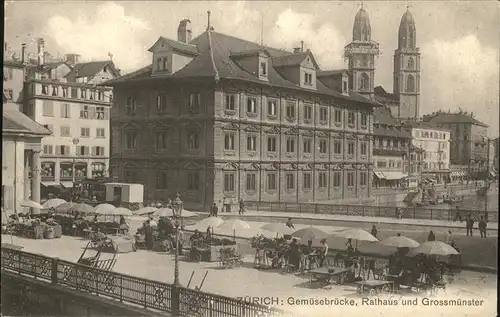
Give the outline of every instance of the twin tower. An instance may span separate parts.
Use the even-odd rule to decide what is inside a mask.
[[[416,47],[416,31],[415,22],[412,14],[407,10],[402,16],[399,28],[398,37],[398,48],[394,51],[393,95],[385,93],[384,100],[392,100],[390,105],[392,114],[400,118],[417,119],[420,117],[420,52],[418,47]],[[350,86],[352,90],[369,98],[378,99],[374,88],[375,66],[375,57],[380,54],[379,45],[377,42],[371,40],[371,28],[368,14],[362,6],[356,15],[353,28],[353,38],[351,43],[346,46],[344,55],[348,60],[348,66],[350,74]]]

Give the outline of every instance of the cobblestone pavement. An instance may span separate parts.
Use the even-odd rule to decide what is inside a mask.
[[[245,257],[243,267],[231,269],[219,269],[217,263],[195,263],[180,261],[180,282],[186,286],[192,271],[196,272],[190,287],[198,286],[205,272],[209,272],[202,291],[233,297],[257,297],[262,299],[264,296],[277,298],[280,307],[295,312],[300,316],[331,316],[335,313],[344,313],[348,316],[360,314],[374,316],[415,316],[415,314],[426,314],[430,316],[495,316],[497,291],[496,282],[496,275],[472,272],[462,272],[447,289],[429,298],[436,299],[468,299],[483,300],[482,304],[474,307],[466,306],[424,306],[423,300],[424,294],[404,294],[404,299],[417,299],[418,305],[402,306],[400,295],[393,295],[392,300],[398,299],[399,303],[382,305],[368,306],[356,292],[356,287],[352,285],[335,286],[331,289],[319,288],[309,284],[309,276],[286,274],[278,270],[262,271],[252,267],[253,257],[249,255]],[[122,273],[169,283],[173,282],[174,261],[173,255],[141,250],[140,251],[119,255],[114,271]],[[24,247],[23,251],[37,253],[76,262],[86,242],[84,239],[64,236],[60,239],[48,240],[36,240],[13,237],[13,243]],[[294,299],[352,299],[354,306],[342,306],[338,303],[311,305],[302,304],[291,305]],[[2,235],[3,241],[9,241],[11,237]],[[381,295],[379,299],[388,299],[388,295]]]

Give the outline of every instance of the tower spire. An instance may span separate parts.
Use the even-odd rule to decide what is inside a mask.
[[[260,42],[261,46],[263,46],[264,40],[264,16],[261,10],[261,33]]]
[[[211,29],[211,24],[210,20],[211,12],[210,10],[208,11],[207,12],[207,31],[210,31]]]

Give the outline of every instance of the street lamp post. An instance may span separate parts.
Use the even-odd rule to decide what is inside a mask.
[[[179,247],[179,219],[181,218],[182,214],[183,203],[181,199],[180,200],[180,195],[179,190],[177,190],[176,197],[172,204],[173,209],[176,220],[175,226],[176,230],[176,246],[175,250],[174,269],[174,285],[179,286],[180,286],[179,279],[179,265],[178,261]]]
[[[73,156],[72,165],[72,180],[74,186],[75,180],[75,170],[76,158],[77,152],[76,147],[79,143],[79,139],[77,138],[73,138],[72,143],[74,144],[75,148],[75,155]]]

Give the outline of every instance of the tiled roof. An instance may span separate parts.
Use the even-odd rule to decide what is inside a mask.
[[[113,62],[109,60],[105,61],[96,61],[92,62],[82,63],[75,64],[70,72],[66,76],[67,81],[75,81],[79,77],[93,77],[98,73],[106,66],[111,66],[110,70],[114,72],[118,75],[118,72],[115,67]]]
[[[304,61],[310,53],[310,51],[304,51],[306,52],[294,53],[293,53],[289,55],[285,55],[272,58],[273,66],[276,67],[283,67],[294,66],[298,65]]]
[[[243,80],[258,83],[264,83],[253,74],[251,74],[238,65],[236,61],[231,58],[231,52],[235,52],[254,51],[263,49],[267,50],[273,59],[285,56],[290,56],[295,54],[289,52],[261,45],[216,32],[206,31],[191,41],[190,44],[196,45],[199,55],[197,56],[183,68],[172,74],[166,74],[161,77],[166,78],[219,78]],[[350,100],[360,102],[374,106],[381,106],[376,101],[370,100],[361,95],[350,91],[349,96],[345,96],[340,92],[331,89],[325,86],[322,82],[317,80],[315,93],[333,96],[345,100]],[[311,91],[287,80],[272,67],[268,68],[268,81],[264,84],[282,88],[288,88],[306,91]],[[135,75],[126,75],[106,82],[107,85],[112,85],[133,80],[143,80],[149,78],[157,78],[161,76],[151,76],[151,65],[150,67],[134,72]],[[306,52],[294,55],[306,56]]]
[[[406,128],[401,126],[397,119],[393,117],[391,113],[389,108],[385,107],[377,107],[373,109],[374,113],[374,134],[377,135],[399,138],[411,138],[411,131]]]
[[[150,51],[159,41],[163,41],[165,42],[175,50],[192,54],[198,55],[199,53],[197,48],[196,45],[195,45],[188,43],[181,42],[169,39],[165,37],[161,36],[157,42],[148,50]]]
[[[374,123],[379,123],[379,124],[395,126],[399,124],[396,118],[393,117],[389,108],[385,107],[377,107],[374,111],[373,117]]]
[[[350,72],[346,69],[341,69],[339,70],[318,70],[316,74],[317,74],[318,77],[325,76],[339,75]]]
[[[414,128],[425,129],[441,131],[449,131],[449,129],[438,127],[437,124],[433,123],[426,122],[420,121],[415,121],[410,120],[402,122],[402,125],[409,128]]]
[[[9,105],[4,104],[3,113],[3,124],[2,131],[10,133],[23,133],[43,136],[44,135],[50,135],[51,132],[27,116],[16,109],[14,105],[9,106]]]
[[[388,102],[395,103],[399,103],[399,99],[398,96],[392,93],[388,93],[383,87],[379,86],[378,86],[374,88],[374,92],[375,100],[376,100],[382,103]]]
[[[465,113],[435,113],[424,117],[424,121],[437,124],[447,124],[462,123],[466,123],[476,125],[483,127],[488,127],[487,125],[477,120],[470,115]]]

